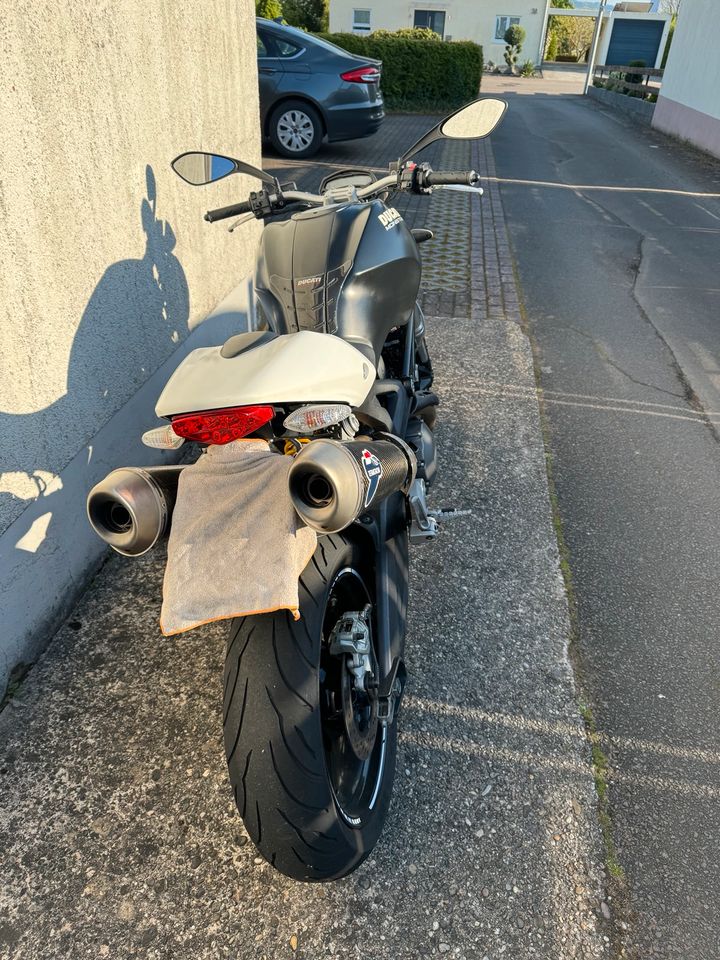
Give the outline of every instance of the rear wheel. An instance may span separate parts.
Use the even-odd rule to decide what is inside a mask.
[[[224,676],[224,736],[229,772],[236,802],[249,834],[264,857],[279,870],[295,879],[320,881],[338,878],[352,871],[365,859],[378,839],[390,800],[396,757],[396,724],[379,724],[369,698],[354,687],[345,656],[330,654],[330,633],[343,615],[373,603],[372,564],[359,545],[342,533],[320,537],[315,554],[300,578],[300,620],[295,622],[287,611],[233,620],[228,642]]]
[[[290,100],[281,104],[273,111],[269,125],[270,138],[275,149],[283,156],[294,158],[306,158],[316,153],[322,141],[323,133],[322,120],[317,110],[306,102]]]

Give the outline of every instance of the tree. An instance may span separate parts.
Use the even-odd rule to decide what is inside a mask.
[[[549,16],[546,37],[546,46],[545,59],[552,61],[556,59],[561,47],[561,37],[563,33],[562,22],[566,17],[554,16]],[[557,0],[557,2],[553,2],[552,6],[557,8],[574,9],[573,0]]]
[[[565,22],[564,26],[564,41],[561,45],[579,61],[584,58],[589,50],[592,40],[594,29],[594,18],[580,17],[562,17]]]
[[[327,30],[328,24],[328,0],[283,0],[283,14],[289,24],[311,32],[322,32]]]
[[[256,0],[256,16],[271,20],[283,16],[283,8],[280,0]]]
[[[514,72],[519,54],[526,36],[526,31],[518,24],[513,24],[506,29],[503,39],[506,44],[504,56],[505,61],[511,72]]]

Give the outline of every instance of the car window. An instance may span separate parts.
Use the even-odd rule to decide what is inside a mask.
[[[263,37],[259,32],[257,35],[257,57],[265,57],[269,56],[267,46]]]
[[[330,42],[316,36],[308,38],[308,46],[320,47],[328,51],[341,55],[346,58],[349,56],[348,51]]]
[[[299,46],[289,42],[276,36],[274,39],[277,53],[276,55],[282,57],[291,57],[296,55],[301,49]]]

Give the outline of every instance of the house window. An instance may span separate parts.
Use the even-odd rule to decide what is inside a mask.
[[[444,36],[445,16],[445,11],[414,10],[414,28],[425,28],[430,29],[437,33],[441,38]]]
[[[370,21],[371,13],[370,9],[353,9],[353,31],[357,32],[366,33],[370,32]]]
[[[511,25],[516,25],[520,23],[520,17],[516,16],[496,16],[495,41],[504,41],[504,34]]]

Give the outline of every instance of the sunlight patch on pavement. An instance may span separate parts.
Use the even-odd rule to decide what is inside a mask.
[[[512,730],[535,732],[551,736],[572,737],[582,740],[587,738],[579,720],[577,725],[568,722],[548,721],[515,714],[508,714],[441,702],[409,695],[403,702],[403,709],[451,717],[456,716],[466,720],[500,726]],[[709,763],[720,763],[720,752],[698,748],[680,746],[632,737],[611,737],[603,733],[592,733],[587,736],[590,741],[629,751],[660,754],[682,760],[691,760]]]
[[[16,549],[31,553],[35,553],[45,540],[52,515],[51,510],[34,520],[28,531],[15,543]]]

